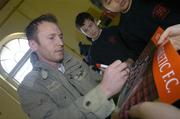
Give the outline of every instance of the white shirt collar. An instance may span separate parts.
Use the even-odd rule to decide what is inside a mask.
[[[63,74],[65,72],[65,68],[63,64],[60,64],[58,70],[62,72]]]

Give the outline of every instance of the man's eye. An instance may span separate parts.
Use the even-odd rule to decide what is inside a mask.
[[[51,40],[52,40],[55,38],[53,37],[48,38]]]
[[[63,35],[62,36],[61,34],[57,36],[61,39],[65,38],[63,36]]]
[[[58,38],[63,39],[63,36],[61,36]]]

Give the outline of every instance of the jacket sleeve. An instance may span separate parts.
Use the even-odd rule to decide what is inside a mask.
[[[114,102],[111,100],[109,101],[106,96],[102,93],[98,85],[97,87],[96,87],[90,91],[84,96],[79,97],[77,100],[72,101],[72,102],[68,107],[64,108],[60,107],[45,91],[41,91],[37,90],[33,87],[30,87],[26,85],[21,85],[18,90],[18,93],[20,97],[22,107],[29,117],[33,119],[103,119],[109,115],[111,114],[115,107]]]

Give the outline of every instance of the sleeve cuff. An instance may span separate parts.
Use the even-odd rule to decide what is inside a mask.
[[[115,109],[115,105],[113,100],[111,99],[112,100],[108,100],[108,99],[103,93],[99,86],[97,86],[97,87],[90,91],[85,97],[83,103],[83,107],[96,115],[101,118],[104,118],[111,114],[114,109]]]

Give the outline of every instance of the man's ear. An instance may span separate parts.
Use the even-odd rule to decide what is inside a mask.
[[[29,40],[29,44],[30,48],[34,51],[37,51],[38,45],[36,41],[34,40]]]

